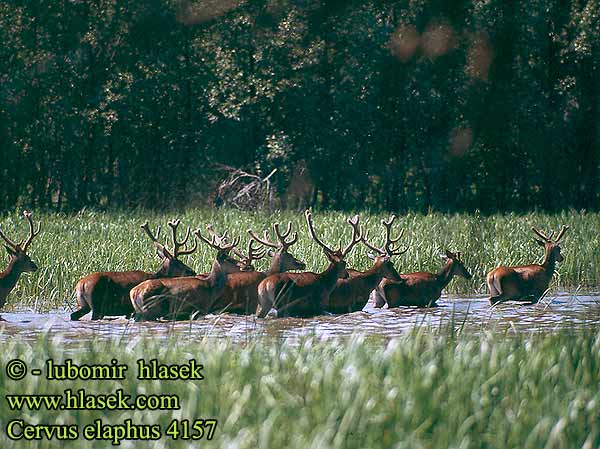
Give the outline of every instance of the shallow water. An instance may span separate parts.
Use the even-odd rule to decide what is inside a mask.
[[[78,322],[71,322],[67,311],[47,314],[20,312],[1,314],[7,322],[0,322],[0,341],[17,335],[28,340],[36,339],[41,333],[61,337],[66,341],[80,341],[87,338],[110,338],[124,336],[152,336],[157,338],[180,337],[190,341],[209,337],[226,337],[243,342],[259,336],[293,339],[306,335],[315,335],[322,338],[345,336],[358,332],[373,336],[393,337],[416,327],[423,327],[436,329],[450,326],[472,332],[490,331],[497,332],[550,332],[561,328],[580,329],[600,326],[600,294],[563,294],[545,297],[542,302],[535,305],[512,302],[490,307],[486,299],[482,297],[461,298],[447,297],[440,299],[438,308],[422,309],[409,307],[393,309],[376,309],[370,302],[363,311],[344,315],[321,316],[309,319],[284,318],[278,319],[272,315],[264,319],[226,314],[206,316],[195,321],[138,323],[124,318],[90,321],[85,318]]]

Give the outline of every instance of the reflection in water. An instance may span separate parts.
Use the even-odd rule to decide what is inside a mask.
[[[293,339],[306,335],[315,335],[322,338],[350,335],[357,332],[377,336],[392,337],[415,327],[440,328],[451,326],[473,332],[486,331],[542,332],[563,328],[586,328],[600,325],[600,295],[562,295],[547,298],[534,306],[514,302],[504,303],[491,308],[485,298],[444,298],[438,302],[440,307],[432,309],[403,308],[393,309],[375,309],[370,302],[363,311],[339,316],[321,316],[310,319],[287,318],[278,320],[271,315],[265,319],[257,319],[251,316],[240,316],[225,314],[207,316],[195,321],[138,323],[121,318],[109,320],[70,322],[68,312],[45,314],[23,313],[2,313],[7,322],[0,323],[0,340],[5,340],[15,335],[28,339],[34,339],[46,332],[51,336],[61,336],[67,341],[81,341],[87,338],[102,338],[142,336],[165,338],[175,335],[188,340],[195,340],[207,337],[227,337],[243,342],[260,336]]]

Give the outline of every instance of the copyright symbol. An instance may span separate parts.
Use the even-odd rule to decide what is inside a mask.
[[[16,381],[21,380],[26,376],[27,372],[27,367],[25,363],[20,360],[16,359],[10,361],[6,366],[6,371],[8,378]]]

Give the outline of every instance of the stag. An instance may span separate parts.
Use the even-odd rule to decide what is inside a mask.
[[[277,243],[271,241],[265,230],[262,238],[258,236],[251,230],[247,231],[251,238],[248,249],[248,256],[241,254],[242,260],[254,260],[265,255],[265,250],[260,251],[252,246],[253,242],[257,242],[269,248],[268,253],[272,258],[269,270],[265,273],[248,270],[244,272],[231,274],[228,278],[225,292],[209,311],[214,312],[225,311],[238,314],[253,314],[257,311],[258,299],[258,284],[269,275],[295,270],[304,270],[307,266],[289,253],[289,248],[297,242],[298,237],[295,231],[289,240],[286,239],[290,236],[292,225],[289,221],[285,232],[281,232],[279,223],[273,223],[273,229],[277,239]]]
[[[113,316],[124,315],[130,318],[134,311],[129,298],[129,293],[132,288],[146,280],[195,275],[195,271],[179,260],[181,256],[192,254],[197,248],[197,241],[191,249],[185,249],[190,235],[190,230],[189,226],[182,242],[177,240],[177,229],[180,224],[179,218],[167,222],[172,232],[173,247],[171,251],[159,242],[161,228],[158,226],[156,236],[151,232],[147,222],[141,225],[141,228],[154,244],[158,256],[161,260],[161,267],[155,272],[134,271],[114,272],[98,272],[92,273],[79,280],[74,291],[80,308],[71,314],[71,320],[78,320],[92,310],[92,320],[102,319],[106,316]]]
[[[377,247],[368,242],[368,234],[364,233],[362,242],[373,251],[367,255],[375,262],[369,270],[363,272],[347,269],[350,277],[346,279],[338,279],[335,288],[331,294],[325,310],[334,314],[350,313],[362,310],[368,301],[370,293],[375,289],[383,278],[393,281],[401,281],[400,276],[396,270],[391,259],[394,256],[400,255],[406,252],[408,248],[401,250],[395,245],[402,238],[403,230],[395,240],[391,236],[392,226],[397,216],[393,215],[387,221],[382,218],[381,222],[385,230],[385,243],[383,247]],[[358,215],[347,221],[353,228],[353,233],[359,233],[358,226],[359,219]]]
[[[372,294],[375,300],[375,307],[380,308],[387,303],[389,308],[393,308],[402,306],[432,307],[436,306],[436,302],[441,296],[442,291],[449,283],[455,275],[461,276],[468,280],[473,276],[468,272],[463,263],[460,252],[454,253],[446,250],[443,258],[446,261],[444,266],[437,274],[425,272],[419,272],[400,275],[401,281],[392,281],[387,279],[383,279],[377,288]]]
[[[489,301],[491,305],[510,300],[516,300],[531,301],[531,303],[537,303],[547,290],[555,270],[556,263],[565,260],[561,254],[560,241],[569,227],[563,225],[556,239],[552,241],[554,230],[549,236],[536,228],[531,229],[540,239],[533,238],[539,245],[544,247],[545,254],[543,263],[523,266],[515,266],[511,267],[503,266],[498,267],[487,274],[487,283],[490,293]]]
[[[333,250],[321,241],[317,236],[313,225],[311,212],[307,209],[305,216],[309,232],[312,238],[323,250],[325,255],[329,261],[327,268],[321,273],[308,272],[296,273],[285,273],[273,274],[265,278],[258,286],[259,304],[257,310],[257,317],[265,317],[271,308],[275,308],[279,317],[283,316],[308,317],[320,314],[324,311],[330,294],[335,288],[337,280],[348,278],[348,273],[346,269],[346,263],[344,259],[353,247],[362,240],[362,236],[358,230],[353,228],[352,239],[344,249]]]
[[[41,225],[39,222],[36,230],[34,230],[34,225],[32,219],[32,213],[25,211],[22,213],[27,220],[29,225],[29,235],[25,241],[21,240],[19,243],[15,243],[11,240],[0,230],[0,237],[4,240],[6,249],[10,257],[8,266],[0,273],[0,311],[6,303],[8,296],[15,286],[22,273],[29,272],[35,272],[38,268],[26,253],[33,239],[39,234]],[[0,321],[5,321],[1,316]]]
[[[202,235],[199,229],[193,232],[197,239],[207,244],[218,252],[213,264],[211,272],[207,275],[188,277],[155,279],[144,281],[130,291],[130,300],[135,312],[135,319],[139,321],[144,320],[155,320],[161,318],[176,320],[181,319],[186,319],[193,315],[204,315],[208,313],[210,308],[225,291],[228,275],[232,273],[240,272],[240,262],[229,255],[230,251],[239,244],[239,236],[233,243],[226,243],[226,238],[215,235],[209,240]]]

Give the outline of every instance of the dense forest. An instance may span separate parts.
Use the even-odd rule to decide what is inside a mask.
[[[268,174],[271,203],[284,208],[311,206],[335,209],[365,208],[390,210],[495,211],[598,209],[600,205],[600,1],[409,0],[401,1],[370,0],[149,0],[134,2],[111,0],[0,0],[0,211],[22,206],[68,211],[83,208],[165,207],[198,206],[228,202],[219,186],[236,176],[235,167],[255,176],[260,187]]]

